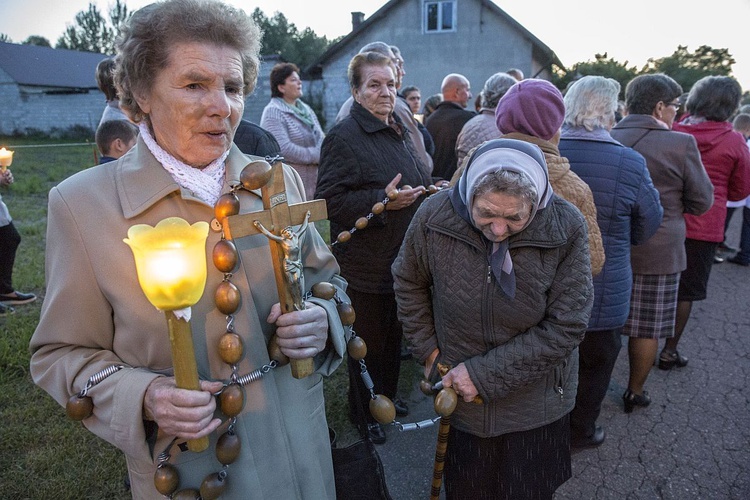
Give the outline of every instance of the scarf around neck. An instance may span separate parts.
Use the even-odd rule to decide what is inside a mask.
[[[541,151],[537,146],[522,141],[510,139],[496,139],[487,142],[475,150],[458,182],[452,189],[450,195],[451,203],[458,214],[475,228],[476,225],[471,214],[475,189],[480,180],[488,174],[501,170],[507,170],[523,174],[529,178],[535,186],[537,194],[537,203],[531,207],[531,214],[522,231],[528,227],[539,210],[547,206],[553,194],[549,181],[546,162]],[[502,291],[510,298],[515,298],[516,284],[512,261],[509,249],[509,237],[500,242],[493,242],[489,262],[493,274]]]
[[[202,169],[192,167],[177,159],[158,145],[150,132],[147,124],[142,121],[139,125],[140,134],[146,145],[155,158],[172,177],[177,184],[190,191],[197,197],[213,207],[222,193],[225,171],[225,160],[229,153],[228,149],[221,156]]]
[[[287,108],[291,110],[298,119],[311,128],[314,128],[315,126],[314,120],[312,116],[312,110],[300,99],[296,99],[294,106],[288,103],[282,98],[276,97],[273,99],[277,99],[284,104]]]

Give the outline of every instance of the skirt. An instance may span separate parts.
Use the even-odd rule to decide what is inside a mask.
[[[449,434],[444,472],[446,500],[470,499],[475,500],[533,500],[551,499],[556,489],[571,477],[570,436],[570,420],[568,414],[558,420],[538,428],[487,438],[482,438],[451,428]]]
[[[707,295],[707,287],[714,258],[718,246],[718,242],[710,242],[686,238],[685,245],[687,261],[687,267],[681,274],[678,292],[678,301],[688,301],[690,302],[704,300]]]
[[[677,299],[680,277],[680,273],[664,275],[650,275],[634,274],[630,305],[630,312],[623,329],[623,334],[633,338],[656,339],[670,338],[674,336]]]

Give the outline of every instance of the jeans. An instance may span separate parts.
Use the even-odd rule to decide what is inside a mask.
[[[21,237],[12,222],[7,225],[0,227],[0,294],[10,294],[14,292],[12,284],[12,275],[16,252],[21,240]]]
[[[746,207],[743,207],[741,232],[740,241],[740,251],[736,254],[735,259],[741,263],[746,264],[750,264],[750,208]]]

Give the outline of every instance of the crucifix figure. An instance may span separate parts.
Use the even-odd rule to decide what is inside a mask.
[[[302,310],[306,308],[302,299],[302,271],[303,269],[299,244],[299,237],[304,233],[307,228],[310,215],[310,211],[308,211],[304,221],[298,233],[293,232],[293,227],[289,226],[283,229],[280,236],[275,235],[267,230],[260,221],[254,221],[255,227],[267,237],[281,245],[284,256],[284,277],[287,282],[287,286],[293,299],[293,305],[296,310]]]
[[[305,308],[302,299],[304,282],[302,270],[300,236],[306,231],[309,221],[323,220],[327,218],[326,200],[316,200],[288,205],[282,162],[280,157],[272,158],[273,166],[269,166],[265,161],[255,161],[246,166],[241,177],[242,186],[250,190],[261,189],[264,211],[226,217],[222,222],[224,233],[228,239],[235,239],[256,234],[263,234],[268,237],[282,313],[286,313]],[[291,359],[291,368],[294,378],[303,378],[311,374],[314,368],[312,358]],[[303,224],[296,234],[291,227]]]

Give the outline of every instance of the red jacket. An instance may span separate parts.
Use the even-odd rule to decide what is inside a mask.
[[[732,130],[732,125],[728,122],[705,121],[701,123],[687,125],[675,123],[672,129],[693,135],[697,142],[703,164],[714,187],[714,203],[707,212],[699,216],[685,214],[686,230],[686,238],[712,242],[721,242],[724,238],[724,225],[726,217],[726,202],[742,200],[750,194],[750,153],[742,135]]]

